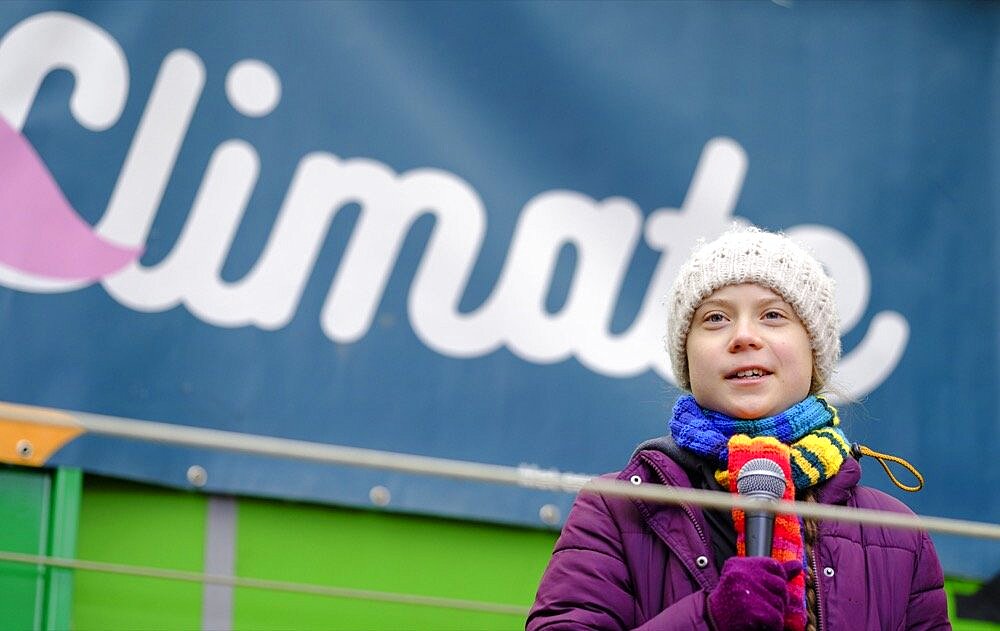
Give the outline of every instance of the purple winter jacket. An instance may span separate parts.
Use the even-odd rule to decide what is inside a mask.
[[[700,508],[655,503],[583,492],[576,499],[543,577],[526,624],[527,631],[573,629],[626,630],[711,629],[706,597],[719,581],[705,519]],[[849,523],[822,522],[813,565],[817,570],[820,628],[826,631],[853,630],[950,629],[941,567],[928,535],[920,532]],[[911,512],[901,502],[879,491],[858,485],[861,465],[849,457],[838,474],[817,489],[818,502],[907,513]],[[661,450],[640,450],[621,473],[605,476],[640,483],[651,483],[687,487],[692,486],[684,469]]]

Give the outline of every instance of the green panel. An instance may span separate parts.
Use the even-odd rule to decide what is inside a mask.
[[[48,472],[40,470],[13,468],[0,465],[0,550],[39,555],[45,554],[47,549],[49,506],[51,484]],[[45,569],[33,565],[0,562],[0,618],[5,628],[31,630],[42,629],[42,621]]]
[[[555,540],[555,533],[464,522],[253,499],[238,500],[236,573],[241,576],[318,584],[339,587],[476,600],[522,606],[526,612]],[[202,571],[206,500],[204,496],[87,476],[80,516],[79,558],[128,564]],[[523,617],[249,589],[235,590],[233,628],[243,630],[458,630],[523,629]],[[73,619],[76,631],[142,629],[201,629],[201,585],[197,584],[77,571]],[[36,475],[16,478],[17,485],[1,476],[11,471],[0,469],[0,515],[21,514],[41,523],[45,507],[30,499],[47,490],[43,479]],[[0,614],[6,628],[31,628],[31,613],[9,605],[11,592],[4,588]],[[3,548],[27,551],[22,544],[40,533],[24,528],[0,529]],[[1000,625],[952,618],[956,631],[998,631]],[[947,584],[950,606],[955,594],[972,593],[979,584],[951,579]],[[38,581],[38,571],[28,566],[6,566],[0,572],[0,586],[12,576],[7,567]],[[5,490],[22,485],[21,500]],[[20,537],[21,550],[7,543]],[[19,507],[25,503],[35,507],[34,512]]]
[[[80,515],[78,554],[80,559],[202,572],[206,498],[201,495],[87,476],[85,480]],[[94,631],[180,629],[199,629],[201,625],[201,600],[202,588],[200,584],[93,572],[77,571],[72,626],[78,631]]]
[[[244,499],[239,502],[238,517],[237,574],[244,576],[320,584],[341,587],[474,600],[528,607],[555,540],[555,533],[446,520]],[[490,614],[425,606],[388,604],[361,600],[275,593],[242,589],[235,593],[234,627],[240,629],[464,629],[523,629],[524,615]]]

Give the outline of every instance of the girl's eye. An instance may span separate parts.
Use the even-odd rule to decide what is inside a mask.
[[[704,321],[707,323],[719,323],[724,321],[724,316],[720,313],[710,313],[706,315]]]
[[[784,316],[781,312],[772,310],[765,312],[764,317],[765,319],[776,320],[784,318]]]

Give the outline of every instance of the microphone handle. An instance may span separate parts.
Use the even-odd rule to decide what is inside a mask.
[[[746,553],[748,557],[758,556],[771,556],[773,537],[774,514],[766,512],[746,511],[745,518]]]

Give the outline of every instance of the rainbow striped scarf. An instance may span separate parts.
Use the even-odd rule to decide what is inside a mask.
[[[819,397],[811,396],[787,410],[772,417],[750,420],[736,419],[713,411],[702,409],[688,394],[677,401],[670,424],[671,435],[679,446],[714,461],[721,467],[715,476],[718,482],[735,493],[737,473],[747,461],[759,457],[765,457],[778,463],[790,484],[786,485],[783,499],[794,499],[795,489],[809,488],[835,475],[850,451],[846,438],[840,428],[836,409]],[[806,621],[804,545],[801,524],[796,516],[778,514],[775,519],[772,555],[778,561],[799,560],[804,571],[789,581],[790,605],[786,611],[785,629],[800,631],[805,628]],[[737,554],[746,556],[744,511],[733,509],[733,519],[737,534]]]

